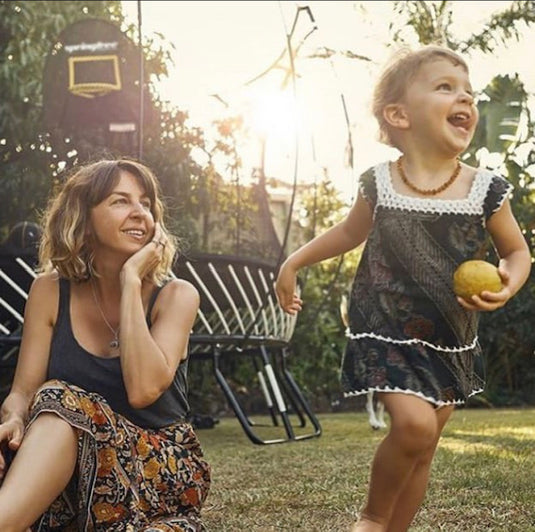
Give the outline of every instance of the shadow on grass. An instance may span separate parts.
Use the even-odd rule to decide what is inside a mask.
[[[375,449],[385,432],[375,432],[369,427],[366,413],[359,412],[318,415],[324,433],[321,437],[303,441],[265,446],[252,445],[235,419],[226,417],[215,429],[198,431],[206,456],[213,468],[212,489],[203,513],[205,523],[211,532],[260,532],[283,531],[331,532],[348,531],[366,497],[369,468]],[[464,409],[456,411],[445,431],[434,463],[432,476],[426,500],[411,529],[415,532],[473,532],[489,531],[502,532],[535,531],[535,516],[532,499],[535,488],[535,454],[533,450],[535,419],[535,409],[515,410],[475,410]]]

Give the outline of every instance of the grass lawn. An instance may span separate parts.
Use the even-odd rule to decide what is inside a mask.
[[[204,521],[210,532],[268,532],[272,531],[347,532],[365,498],[369,467],[374,451],[385,431],[375,432],[369,427],[365,412],[318,415],[323,432],[320,437],[301,441],[263,446],[252,444],[235,418],[225,418],[213,429],[197,431],[206,455],[213,468],[212,488],[203,513]],[[447,425],[437,452],[426,500],[411,529],[416,532],[467,532],[471,531],[520,532],[535,531],[535,409],[457,409]],[[263,437],[283,437],[282,429],[267,427],[254,430]],[[308,425],[303,432],[310,432]]]

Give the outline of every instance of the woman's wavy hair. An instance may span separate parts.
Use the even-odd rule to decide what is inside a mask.
[[[460,65],[469,73],[469,68],[465,61],[456,53],[448,48],[436,45],[426,45],[417,50],[413,50],[408,47],[404,47],[395,52],[383,69],[373,92],[372,107],[372,112],[379,125],[379,141],[390,146],[398,147],[392,137],[389,126],[383,116],[383,111],[387,105],[400,102],[404,97],[409,84],[423,65],[438,59],[446,59],[456,66]]]
[[[82,282],[99,273],[94,270],[92,262],[92,251],[86,232],[90,217],[90,211],[108,196],[119,181],[121,171],[126,171],[133,175],[144,190],[151,202],[151,212],[155,222],[159,223],[167,243],[163,251],[162,260],[146,277],[158,285],[171,274],[178,243],[175,237],[166,230],[164,222],[164,208],[159,196],[160,191],[158,182],[152,171],[140,162],[124,158],[116,160],[102,160],[77,168],[64,184],[57,195],[51,200],[43,216],[42,226],[44,231],[39,250],[39,269],[43,272],[57,271],[59,275],[67,279]]]

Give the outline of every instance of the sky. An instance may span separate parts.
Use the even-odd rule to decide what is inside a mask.
[[[141,1],[143,35],[150,36],[158,32],[175,45],[169,78],[158,84],[163,98],[189,113],[189,124],[209,128],[213,120],[238,112],[244,115],[250,134],[240,146],[245,182],[252,174],[252,169],[262,164],[262,142],[265,148],[263,162],[266,175],[292,182],[295,171],[299,182],[311,183],[326,172],[348,202],[353,197],[356,177],[368,167],[382,160],[394,158],[398,153],[376,141],[377,128],[369,110],[374,78],[392,51],[387,45],[391,41],[389,25],[392,21],[392,2],[310,1],[160,1]],[[529,29],[520,39],[490,55],[472,53],[467,58],[475,91],[480,90],[497,74],[519,74],[529,92],[535,93],[535,70],[527,59],[535,48],[535,29]],[[456,0],[453,5],[453,34],[461,39],[479,30],[491,14],[509,5],[508,1],[489,2]],[[295,64],[295,88],[291,76],[281,96],[281,88],[289,67],[287,52],[279,64],[283,66],[262,75],[287,48],[288,40],[295,51],[299,47]],[[331,60],[309,58],[312,53],[325,48],[341,51],[349,50],[370,60],[349,59],[337,53]],[[137,22],[137,1],[127,0],[123,4],[128,21]],[[347,147],[350,132],[355,155],[353,166],[348,166]]]

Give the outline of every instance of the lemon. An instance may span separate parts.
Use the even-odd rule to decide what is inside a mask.
[[[460,264],[454,273],[453,280],[453,288],[455,294],[465,299],[469,299],[474,295],[478,295],[484,291],[497,292],[501,290],[503,286],[497,267],[490,263],[482,260],[469,260]]]

